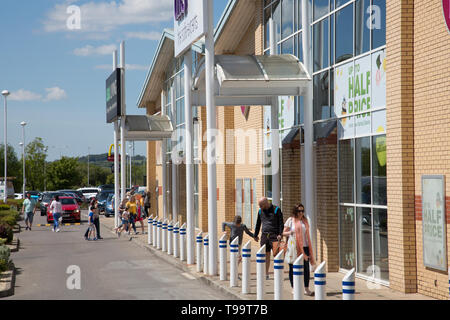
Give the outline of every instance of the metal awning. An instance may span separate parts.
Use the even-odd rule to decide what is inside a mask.
[[[219,55],[215,56],[215,87],[216,105],[220,106],[241,105],[270,105],[272,97],[277,96],[297,96],[304,95],[311,78],[301,62],[294,55],[286,54],[281,55],[244,56],[228,55]],[[192,97],[193,105],[205,105],[205,72],[204,65],[200,65],[194,77],[192,89]]]
[[[155,141],[172,138],[171,137],[173,130],[172,124],[169,117],[166,115],[127,115],[125,121],[125,139],[133,141]]]

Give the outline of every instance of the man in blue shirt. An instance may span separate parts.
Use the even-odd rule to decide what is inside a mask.
[[[26,225],[26,230],[31,230],[32,225],[34,216],[36,209],[36,202],[33,198],[32,200],[30,193],[26,193],[26,198],[23,203],[22,208],[22,214],[24,214],[24,218]]]

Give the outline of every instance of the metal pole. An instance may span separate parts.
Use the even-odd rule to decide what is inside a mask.
[[[266,255],[265,251],[266,245],[263,245],[258,251],[256,255],[257,269],[257,300],[264,300],[265,284],[265,259]]]
[[[23,199],[25,199],[26,180],[25,167],[25,127],[26,123],[24,122],[21,123],[22,127],[23,145],[22,144],[23,162]]]
[[[176,222],[176,223],[173,229],[173,254],[176,259],[178,256],[179,238],[179,222]]]
[[[230,247],[230,287],[234,287],[238,286],[238,262],[237,258],[239,251],[239,244],[238,246],[239,237],[237,237],[231,242]]]
[[[167,170],[166,158],[167,148],[167,140],[163,139],[161,143],[161,147],[162,167],[162,190],[163,212],[163,217],[167,216],[167,186],[166,182],[167,176],[166,170]],[[162,115],[166,115],[166,94],[164,90],[162,90],[161,93],[161,113]],[[159,215],[159,212],[156,213]]]
[[[167,234],[167,253],[170,255],[172,255],[173,243],[172,244],[173,236],[173,221],[169,221],[168,225]]]
[[[306,215],[310,222],[311,238],[313,250],[316,251],[317,235],[316,217],[314,196],[315,188],[314,178],[313,145],[314,136],[313,135],[313,98],[312,81],[309,82],[304,101],[304,139],[305,171],[305,185],[309,187],[304,187],[305,193],[305,201]],[[304,60],[303,62],[307,72],[312,76],[311,52],[312,52],[310,37],[310,10],[309,1],[302,1],[302,16],[303,34],[302,38],[303,44],[303,54]]]
[[[196,256],[197,272],[201,272],[202,270],[201,258],[202,256],[202,244],[203,240],[202,236],[202,232],[200,232],[196,237]]]
[[[220,254],[219,256],[220,264],[220,268],[219,272],[221,281],[226,281],[227,279],[227,245],[226,234],[225,234],[220,238],[219,243],[219,250]]]
[[[315,300],[325,300],[326,296],[326,274],[325,269],[326,261],[323,261],[317,268],[314,274],[315,292]]]
[[[153,219],[153,215],[151,215],[148,219],[148,226],[147,230],[148,238],[147,236],[148,240],[148,244],[151,245],[152,243],[152,231]]]
[[[7,201],[7,119],[7,96],[10,93],[6,94],[5,95],[5,91],[3,92],[4,98],[4,202],[6,205]]]
[[[130,149],[129,154],[129,186],[131,190],[132,187],[132,152],[131,154],[132,149],[132,145],[130,142],[129,147],[129,151]]]
[[[161,220],[158,220],[157,223],[157,248],[158,250],[161,249],[161,234],[162,224]]]
[[[119,225],[119,210],[120,200],[119,170],[119,153],[118,149],[119,145],[119,124],[117,119],[114,122],[114,137],[113,135],[114,141],[114,205],[115,225],[116,229]],[[113,55],[113,72],[117,69],[118,62],[117,55],[117,50],[114,50]],[[88,175],[88,186],[89,184],[89,173]]]
[[[192,54],[190,49],[185,55],[184,60],[184,71],[185,115],[186,136],[185,140],[186,158],[186,207],[187,229],[187,264],[194,264],[194,236],[195,228],[194,205],[194,184],[193,161],[193,127],[192,110],[190,89],[192,73]]]
[[[177,201],[178,194],[177,165],[176,160],[178,157],[176,154],[177,151],[176,148],[172,148],[172,188],[171,192],[172,200],[172,216],[173,220],[178,221],[178,199]],[[171,100],[172,116],[174,119],[175,124],[177,120],[176,113],[176,96],[175,87],[172,87],[170,92],[171,96]],[[167,216],[163,217],[167,219]]]
[[[125,44],[123,40],[120,45],[120,64],[122,76],[121,81],[121,88],[122,114],[120,124],[121,156],[121,192],[120,194],[122,202],[125,197],[126,193],[126,148],[125,131],[126,109],[125,74],[126,69],[125,66]]]
[[[284,250],[281,250],[274,259],[274,300],[282,300],[283,296],[283,277],[284,261],[283,256]]]
[[[185,223],[181,226],[180,231],[180,244],[179,242],[180,248],[180,259],[181,261],[185,261],[186,259],[186,223]]]
[[[91,168],[89,168],[90,156],[89,158],[90,151],[90,147],[88,147],[88,154],[87,169],[87,185],[90,186],[90,173],[89,169]]]
[[[293,284],[294,294],[293,299],[296,300],[303,300],[304,298],[304,265],[303,254],[302,254],[294,261],[293,268]]]
[[[216,111],[214,91],[214,46],[213,7],[213,1],[207,1],[207,11],[208,15],[207,19],[208,23],[205,38],[205,48],[206,88],[206,101],[207,123],[207,147],[208,161],[207,166],[208,188],[208,231],[211,244],[209,248],[209,275],[217,275],[217,189],[216,155],[215,151],[216,147],[215,138],[213,135],[216,128]]]
[[[251,266],[251,241],[248,241],[244,246],[242,249],[242,293],[245,294],[249,294],[250,292],[250,280],[251,272],[250,274]]]
[[[163,221],[162,228],[162,251],[165,252],[167,251],[167,231],[168,221],[167,219]]]
[[[208,265],[209,257],[209,236],[208,234],[204,237],[203,241],[204,241],[203,253],[204,252],[203,256],[204,258],[204,264],[203,271],[206,276],[208,274],[208,270],[209,264]]]
[[[152,237],[153,235],[152,239],[153,247],[157,248],[157,227],[158,219],[157,221],[158,216],[154,216],[156,217],[154,218],[152,228],[153,226],[152,234],[153,232]]]

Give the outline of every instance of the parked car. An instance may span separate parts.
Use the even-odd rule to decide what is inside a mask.
[[[58,195],[59,196],[67,196],[67,194],[66,193],[58,192],[44,192],[42,196],[42,199],[40,203],[40,208],[41,216],[45,216],[47,213],[47,209],[54,197]]]
[[[105,205],[105,217],[113,216],[115,215],[114,200],[114,193],[112,193],[108,195]]]
[[[85,199],[83,195],[80,197],[80,196],[76,190],[59,190],[56,192],[62,192],[67,194],[73,197],[74,197],[78,204],[79,205],[81,205],[85,200],[83,199]]]
[[[23,199],[23,194],[21,193],[14,193],[14,199]]]
[[[110,194],[114,194],[114,190],[107,190],[100,192],[97,196],[98,206],[99,212],[104,212],[105,210],[106,205],[106,201],[108,197]]]
[[[98,188],[99,192],[101,192],[107,190],[114,190],[114,185],[112,184],[106,184],[104,185],[100,185]]]
[[[62,207],[62,220],[63,222],[68,220],[72,221],[79,222],[81,221],[80,208],[75,198],[74,197],[66,196],[60,196],[59,200],[60,200]],[[53,215],[51,211],[47,209],[47,223],[53,223]]]
[[[99,189],[94,187],[88,187],[86,188],[81,188],[77,189],[77,191],[81,191],[83,194],[86,200],[86,202],[90,202],[90,200],[94,197],[96,197],[99,192]]]

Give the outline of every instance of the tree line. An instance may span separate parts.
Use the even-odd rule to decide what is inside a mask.
[[[111,167],[113,163],[106,163],[106,153],[103,160],[103,155],[93,155],[93,161],[89,163],[89,186],[88,183],[88,162],[83,160],[87,157],[67,157],[63,156],[59,159],[54,161],[47,161],[46,147],[42,138],[37,137],[25,147],[25,162],[26,190],[34,190],[38,191],[68,189],[73,189],[90,186],[98,186],[104,184],[114,184],[114,174]],[[23,184],[23,161],[21,149],[18,155],[12,146],[8,143],[7,148],[7,176],[13,178],[13,184],[16,193],[21,193]],[[132,160],[132,184],[145,185],[145,160]],[[4,144],[0,144],[0,176],[4,176]],[[127,187],[129,182],[129,168],[127,162]],[[100,164],[95,164],[97,159]]]

